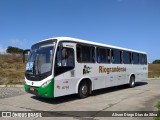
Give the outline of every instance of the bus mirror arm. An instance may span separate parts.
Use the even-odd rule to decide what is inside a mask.
[[[30,52],[32,50],[29,49],[27,49],[23,51],[23,63],[25,63],[25,57],[26,53]]]

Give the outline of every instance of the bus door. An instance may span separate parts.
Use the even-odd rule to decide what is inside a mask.
[[[76,88],[75,71],[75,46],[77,46],[73,43],[63,42],[61,42],[58,47],[57,49],[55,61],[54,74],[55,78],[54,79],[54,97],[61,96],[69,94],[75,93]]]

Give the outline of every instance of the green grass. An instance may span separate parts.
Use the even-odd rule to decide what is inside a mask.
[[[156,106],[158,109],[159,112],[160,110],[160,101],[158,101],[156,105]],[[154,117],[154,120],[160,120],[160,116],[158,117]]]
[[[160,120],[160,117],[155,117],[154,120]]]
[[[159,112],[160,110],[160,101],[158,101],[156,105],[156,106],[158,109]]]

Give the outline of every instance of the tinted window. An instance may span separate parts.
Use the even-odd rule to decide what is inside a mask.
[[[147,64],[147,58],[145,54],[140,54],[139,56],[140,64]]]
[[[139,64],[139,54],[137,53],[133,53],[132,56],[133,57],[132,60],[133,64]]]
[[[69,48],[63,47],[62,49],[58,48],[56,56],[56,60],[55,65],[59,67],[63,66],[68,67],[69,66],[70,67],[74,67],[74,52],[73,48]]]
[[[144,61],[143,54],[139,54],[139,62],[140,64],[144,64]]]
[[[125,51],[123,51],[123,63],[126,64],[131,64],[131,52]]]
[[[144,55],[144,64],[147,64],[147,55]]]
[[[120,64],[122,60],[121,59],[121,52],[118,50],[112,50],[111,54],[112,53],[111,57],[112,56],[111,58],[113,59],[111,60],[113,64]]]
[[[86,45],[79,45],[78,43],[76,50],[77,48],[77,61],[79,62],[90,63],[94,63],[95,61],[95,47]]]
[[[97,51],[97,62],[100,63],[110,63],[110,49],[104,48],[99,48],[98,46]]]
[[[56,76],[59,75],[63,73],[71,70],[74,69],[75,64],[74,59],[74,50],[73,48],[63,47],[60,45],[59,45],[57,50],[55,62],[55,68],[54,73],[55,71],[54,75]]]

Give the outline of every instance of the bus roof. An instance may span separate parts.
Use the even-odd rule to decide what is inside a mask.
[[[138,53],[147,54],[146,52],[139,51],[125,48],[116,46],[114,46],[106,44],[99,43],[86,40],[79,39],[70,37],[55,37],[51,38],[45,39],[39,42],[46,41],[53,39],[57,39],[58,41],[62,41],[77,42],[82,43],[95,45],[105,47],[111,48],[118,49],[126,51],[129,51]]]

